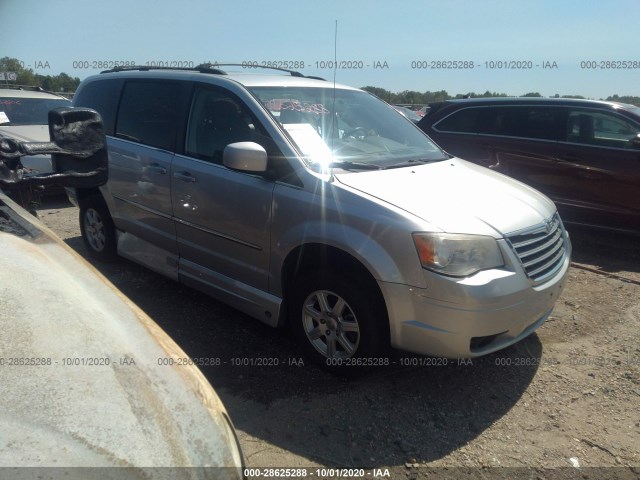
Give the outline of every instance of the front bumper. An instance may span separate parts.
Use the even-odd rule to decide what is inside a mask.
[[[535,285],[518,265],[518,259],[504,247],[503,252],[507,252],[505,268],[480,272],[468,278],[451,278],[425,271],[428,287],[423,289],[400,284],[378,282],[386,301],[389,316],[391,345],[395,348],[426,355],[454,358],[474,358],[500,350],[521,340],[541,326],[550,314],[565,285],[570,262],[571,245],[566,237],[566,253],[561,266],[554,276],[541,284]]]

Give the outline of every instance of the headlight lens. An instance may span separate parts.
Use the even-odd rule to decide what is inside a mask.
[[[505,264],[502,255],[495,239],[488,236],[436,233],[414,233],[413,238],[422,266],[428,269],[450,276],[469,276],[481,270],[499,267]]]

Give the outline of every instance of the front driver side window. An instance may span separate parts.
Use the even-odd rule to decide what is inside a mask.
[[[627,149],[634,148],[631,141],[640,133],[640,127],[628,120],[618,115],[607,112],[601,112],[585,109],[576,109],[569,112],[567,128],[567,141],[573,143],[577,143],[596,146],[607,147],[622,148]]]
[[[246,141],[251,141],[263,144],[265,136],[252,115],[240,101],[226,92],[214,89],[198,89],[195,94],[189,117],[185,153],[194,157],[222,164],[222,155],[225,147],[231,143]]]

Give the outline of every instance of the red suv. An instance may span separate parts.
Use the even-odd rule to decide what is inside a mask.
[[[474,99],[450,100],[433,104],[418,126],[449,153],[513,177],[546,194],[556,203],[565,222],[640,233],[640,107],[605,101],[541,98],[479,98]]]

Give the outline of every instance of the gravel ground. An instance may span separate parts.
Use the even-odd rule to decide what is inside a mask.
[[[428,366],[401,366],[401,362],[418,365],[426,359],[394,351],[392,361],[397,363],[358,380],[336,378],[310,365],[301,365],[300,353],[286,331],[274,330],[206,296],[160,276],[124,259],[94,265],[171,335],[192,358],[220,358],[222,366],[201,368],[224,402],[237,429],[249,467],[307,468],[309,476],[334,476],[315,467],[364,469],[365,477],[418,478],[441,478],[447,472],[458,478],[560,478],[640,478],[640,252],[638,239],[570,229],[574,246],[574,262],[566,288],[551,318],[533,335],[509,349],[468,363],[450,361]],[[78,231],[77,209],[62,200],[43,204],[38,216],[76,251],[87,256]],[[278,366],[252,366],[260,358]]]

